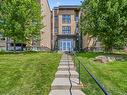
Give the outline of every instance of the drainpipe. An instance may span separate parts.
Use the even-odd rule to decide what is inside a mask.
[[[52,11],[52,34],[53,38],[52,41],[53,39],[52,44],[53,50],[55,50],[55,43],[56,45],[55,41],[56,39],[55,40],[54,28],[54,8]]]

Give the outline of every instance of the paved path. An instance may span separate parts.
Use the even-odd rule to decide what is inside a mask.
[[[76,67],[75,69],[74,64],[72,60],[72,57],[66,54],[63,54],[63,55],[60,62],[58,69],[58,71],[56,73],[55,78],[51,86],[51,90],[49,94],[50,95],[86,95],[81,91],[81,87],[83,86],[79,85],[79,81],[78,79],[79,75],[76,71]]]

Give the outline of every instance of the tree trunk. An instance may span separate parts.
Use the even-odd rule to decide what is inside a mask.
[[[21,51],[23,51],[23,43],[21,43]]]
[[[16,52],[16,43],[15,38],[13,42],[14,52]]]
[[[30,38],[27,42],[27,46],[26,44],[27,48],[27,51],[31,51],[32,49],[32,40]]]
[[[9,50],[8,47],[8,38],[6,38],[6,50],[8,51]]]
[[[113,51],[112,45],[108,45],[106,46],[105,47],[105,52],[110,53],[114,52]]]

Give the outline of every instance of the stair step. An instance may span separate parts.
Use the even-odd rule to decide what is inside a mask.
[[[52,84],[51,89],[52,90],[69,90],[71,86],[70,81],[68,78],[55,78],[55,79]],[[77,83],[79,83],[79,82],[77,78],[71,78],[72,84],[72,90],[79,90],[83,87]]]
[[[69,75],[69,71],[57,71],[55,77],[58,78],[69,78],[70,74]],[[78,78],[79,76],[77,72],[75,71],[70,71],[71,75],[71,78]]]
[[[59,62],[74,62],[71,60],[62,60]]]
[[[61,66],[61,64],[58,68],[59,71],[68,71],[69,69],[71,70],[75,70],[77,69],[73,66],[75,65],[69,65],[71,66],[65,65]]]
[[[82,87],[83,89],[83,85],[79,84],[79,80],[78,77],[79,79],[79,75],[76,71],[76,68],[74,62],[73,63],[73,59],[70,55],[64,54],[63,53],[62,59],[60,61],[59,68],[58,66],[58,71],[56,73],[54,81],[52,82],[51,89],[51,93],[50,91],[49,95],[71,95],[72,92],[72,95],[85,95],[82,91],[80,91]],[[71,94],[70,91],[70,87],[72,87],[71,90]],[[71,77],[70,75],[71,72]]]
[[[52,90],[49,95],[70,95],[70,91],[68,90]],[[71,93],[72,91],[72,95],[85,95],[82,91],[78,90],[72,90]]]
[[[67,58],[63,58],[60,60],[69,60],[67,59],[71,60],[73,59],[69,57],[65,57]]]
[[[67,63],[69,62],[60,62],[60,64],[58,64],[63,66],[64,64],[64,66],[73,65],[74,67],[74,63],[72,62]]]

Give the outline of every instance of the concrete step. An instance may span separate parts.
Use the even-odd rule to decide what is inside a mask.
[[[73,66],[75,65],[69,65],[71,66],[65,65],[62,66],[61,64],[58,68],[59,71],[68,71],[69,69],[71,70],[75,70],[77,69]]]
[[[51,86],[51,90],[69,90],[71,86],[69,78],[55,78],[55,79],[52,84]],[[71,78],[72,86],[72,90],[79,90],[83,87],[77,83],[79,83],[79,82],[77,78]]]
[[[79,85],[79,78],[78,80],[79,75],[76,71],[76,69],[73,62],[73,59],[70,55],[64,54],[63,55],[59,65],[58,70],[56,73],[55,78],[51,86],[51,92],[48,94],[51,95],[86,95],[81,91],[80,91],[83,86],[84,85]],[[70,87],[72,86],[71,92],[73,93],[71,94],[70,91]],[[69,81],[69,78],[71,72],[71,78]],[[70,70],[70,74],[69,72],[69,68]]]
[[[71,59],[62,59],[59,61],[74,61]]]
[[[74,65],[74,63],[72,62],[67,63],[69,62],[60,62],[59,66],[60,65],[64,66],[63,65],[65,66],[66,64],[66,66],[71,65],[75,66]]]
[[[61,58],[61,60],[72,60],[72,58]]]
[[[74,62],[71,60],[62,60],[59,62],[68,62],[66,63],[70,62]]]
[[[60,60],[72,60],[72,58],[63,58]]]
[[[68,90],[52,90],[49,95],[70,95],[70,91]],[[85,95],[82,91],[78,90],[72,90],[71,93],[72,91],[72,95]]]
[[[55,77],[58,78],[69,78],[70,74],[69,75],[69,71],[57,71]],[[79,76],[79,74],[75,71],[70,71],[71,75],[71,78],[78,78]]]

